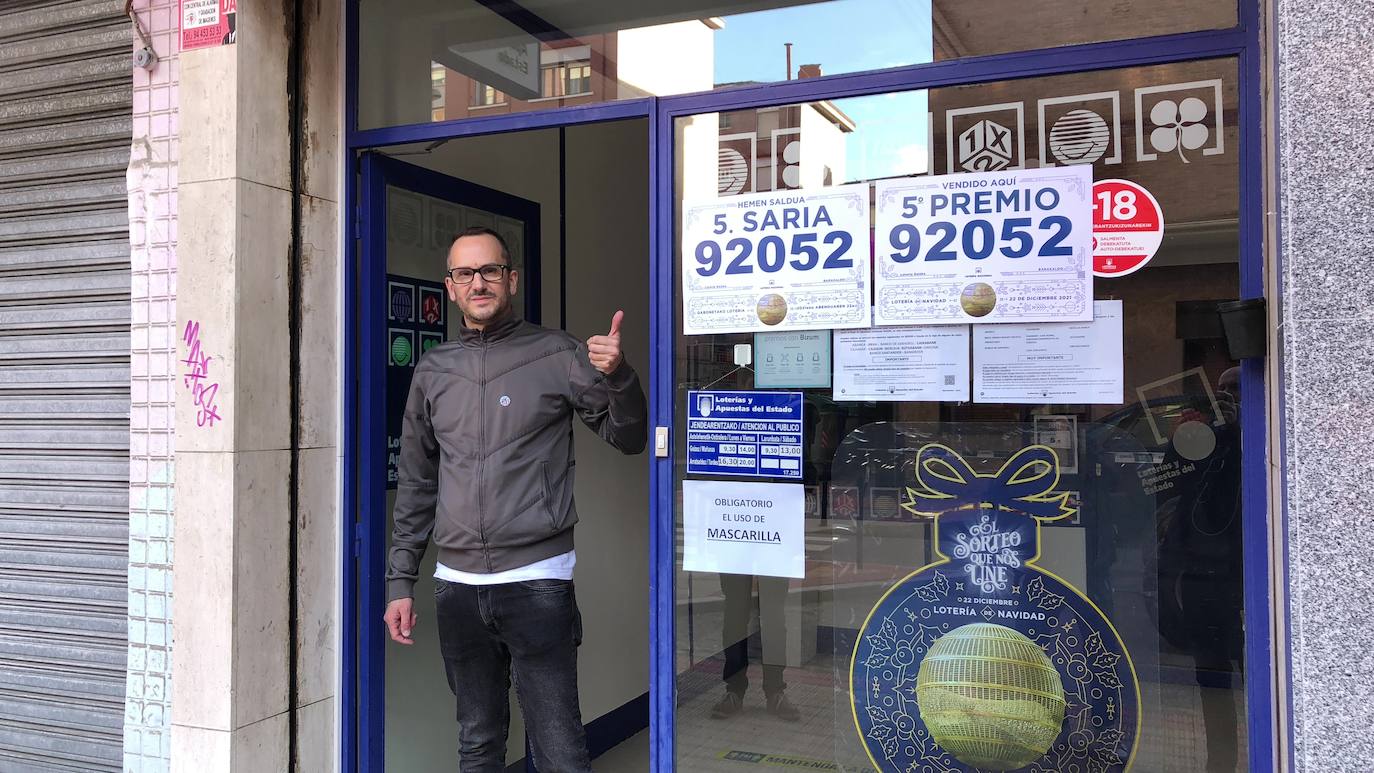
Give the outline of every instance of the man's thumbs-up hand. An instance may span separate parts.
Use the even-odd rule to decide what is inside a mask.
[[[620,342],[620,329],[625,312],[618,310],[613,316],[608,334],[603,336],[593,336],[587,340],[590,364],[603,374],[609,374],[616,370],[622,361]]]

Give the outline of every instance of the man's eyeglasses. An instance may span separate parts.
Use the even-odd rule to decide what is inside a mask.
[[[501,264],[488,264],[475,269],[464,267],[449,269],[448,276],[455,284],[463,285],[471,283],[476,275],[480,275],[485,282],[492,283],[499,282],[511,267]]]

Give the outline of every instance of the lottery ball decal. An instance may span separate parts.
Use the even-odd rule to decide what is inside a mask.
[[[996,292],[992,286],[986,283],[979,282],[966,286],[961,293],[960,304],[964,312],[974,317],[983,317],[992,312],[997,302]]]
[[[780,294],[772,293],[760,298],[756,306],[757,315],[760,321],[767,325],[773,326],[779,324],[786,318],[788,309],[786,300]]]
[[[1043,650],[1019,631],[1000,625],[976,623],[958,627],[935,640],[919,669],[916,691],[920,716],[938,744],[960,761],[980,769],[1005,771],[1026,766],[1046,753],[1058,734],[1064,717],[1065,701],[1061,677]]]

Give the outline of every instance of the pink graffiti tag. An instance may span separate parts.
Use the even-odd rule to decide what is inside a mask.
[[[188,357],[182,362],[190,369],[183,377],[183,385],[190,390],[194,404],[199,409],[197,413],[197,425],[201,427],[208,426],[213,427],[215,422],[221,420],[215,400],[219,387],[218,382],[210,382],[208,377],[209,363],[213,357],[203,352],[199,335],[201,326],[195,321],[187,321],[182,340],[191,348]]]

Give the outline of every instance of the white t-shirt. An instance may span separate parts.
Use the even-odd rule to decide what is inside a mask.
[[[543,579],[572,580],[576,561],[576,554],[574,550],[521,567],[496,573],[472,573],[455,570],[440,563],[436,564],[435,577],[446,581],[470,585],[491,585]]]

